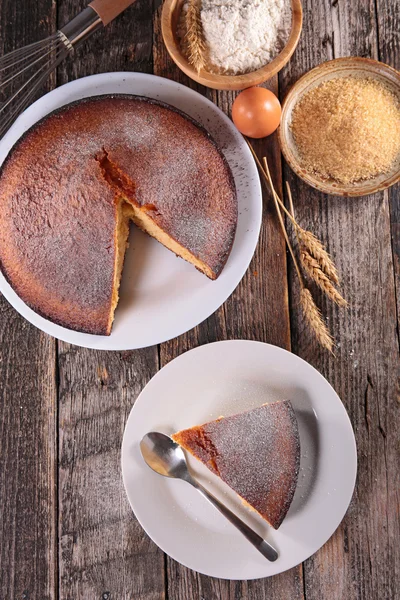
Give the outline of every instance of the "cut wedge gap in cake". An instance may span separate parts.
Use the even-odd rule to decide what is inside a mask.
[[[205,465],[234,491],[238,494],[244,504],[255,511],[275,529],[279,528],[289,509],[295,492],[300,465],[300,444],[297,420],[290,401],[284,400],[262,405],[254,409],[228,417],[222,417],[207,423],[177,432],[171,438]]]
[[[180,244],[157,224],[152,217],[160,215],[156,205],[152,203],[148,203],[141,206],[136,200],[135,194],[136,188],[135,183],[120,169],[116,163],[111,160],[109,154],[104,147],[102,154],[96,157],[101,169],[104,178],[110,186],[116,190],[126,204],[126,213],[131,220],[143,231],[158,241],[177,256],[192,264],[201,272],[214,281],[219,276],[209,266],[193,254],[186,248]]]

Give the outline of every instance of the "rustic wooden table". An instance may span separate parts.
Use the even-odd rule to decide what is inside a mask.
[[[269,196],[265,191],[263,225],[258,248],[246,276],[224,306],[193,331],[160,346],[132,352],[103,352],[83,349],[54,340],[28,324],[1,298],[0,307],[1,446],[0,497],[0,600],[144,600],[168,598],[172,600],[256,600],[344,599],[393,600],[400,595],[399,492],[399,406],[396,392],[399,370],[399,344],[397,322],[400,288],[400,187],[367,198],[346,200],[319,194],[298,180],[282,162],[275,136],[254,145],[260,153],[267,153],[278,186],[282,177],[289,180],[296,200],[298,219],[326,242],[342,273],[344,294],[351,302],[348,312],[338,310],[315,292],[338,343],[336,358],[319,349],[299,312],[298,289]],[[340,527],[326,545],[302,565],[273,578],[246,582],[220,581],[196,574],[168,558],[152,543],[135,520],[125,496],[120,474],[120,445],[126,419],[138,393],[161,366],[188,349],[211,341],[234,338],[261,340],[287,348],[309,361],[327,377],[344,401],[354,427],[358,449],[358,479],[352,503]],[[322,61],[340,56],[356,55],[376,58],[400,68],[399,0],[304,0],[304,28],[298,49],[287,67],[269,85],[282,96],[299,76]],[[95,36],[58,70],[49,87],[94,73],[123,70],[148,72],[178,80],[206,95],[228,113],[235,94],[199,88],[181,74],[167,56],[160,32],[161,0],[139,0],[105,31]],[[77,0],[0,0],[0,54],[51,33],[81,9],[86,2]]]

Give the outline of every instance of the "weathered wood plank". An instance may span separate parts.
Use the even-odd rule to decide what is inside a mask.
[[[173,600],[248,600],[274,600],[278,599],[287,600],[296,600],[304,597],[303,588],[302,569],[300,568],[266,579],[247,581],[227,581],[204,576],[184,567],[175,561],[168,559],[168,599]]]
[[[148,0],[136,0],[136,2],[105,28],[98,31],[87,41],[77,48],[74,56],[70,57],[58,71],[58,85],[80,77],[104,72],[119,71],[132,71],[151,72],[152,66],[152,2]],[[61,27],[80,11],[85,4],[77,0],[58,0],[58,25]]]
[[[120,448],[125,424],[135,398],[158,368],[157,348],[125,353],[91,351],[60,343],[59,362],[60,384],[59,399],[60,429],[60,460],[59,483],[60,513],[60,600],[73,600],[80,598],[136,599],[158,600],[164,596],[163,554],[147,537],[134,518],[123,488],[120,467]]]
[[[289,349],[290,341],[286,262],[286,251],[274,209],[269,197],[264,195],[263,223],[258,248],[247,272],[237,289],[222,307],[202,324],[186,334],[160,346],[161,367],[183,352],[201,344],[224,339],[240,338],[263,340]],[[250,582],[231,582],[213,579],[193,572],[167,557],[168,573],[168,597],[173,600],[201,599],[214,600],[232,600],[238,598],[245,600],[271,598],[284,600],[304,598],[301,566],[274,578]],[[182,82],[210,98],[229,115],[235,94],[204,89],[186,78],[171,61],[163,45],[160,31],[159,12],[155,16],[154,72]],[[267,154],[272,170],[280,176],[281,166],[276,137],[272,136],[266,141],[254,143],[260,154]],[[270,87],[276,91],[277,81],[273,80]]]
[[[1,297],[0,302],[0,489],[0,598],[7,600],[27,598],[56,599],[57,579],[57,507],[55,487],[56,473],[56,425],[57,421],[56,354],[54,340],[32,327]],[[0,55],[22,45],[35,41],[52,33],[55,25],[55,15],[54,6],[50,0],[42,0],[33,4],[28,0],[17,3],[0,2]]]
[[[378,56],[380,60],[390,65],[400,71],[400,13],[397,5],[390,0],[377,0],[378,49]],[[398,325],[400,329],[400,186],[396,185],[384,193],[388,194],[390,208],[393,260],[394,264],[397,307],[397,315]]]
[[[394,275],[390,243],[389,201],[391,206],[393,255],[399,296],[400,187],[367,199],[349,201],[326,197],[314,192],[283,170],[292,183],[299,219],[328,243],[343,275],[343,290],[353,304],[347,314],[337,311],[316,294],[340,343],[335,361],[318,349],[299,314],[297,284],[291,275],[293,349],[320,369],[338,390],[355,425],[359,452],[359,479],[355,498],[342,526],[325,547],[306,563],[304,579],[300,568],[269,580],[250,582],[226,582],[202,577],[167,558],[169,599],[289,599],[306,598],[394,598],[399,577],[398,520],[399,459],[396,435],[399,427],[395,388],[398,377],[398,348],[396,340]],[[133,400],[158,367],[157,349],[119,354],[87,351],[60,343],[60,549],[60,598],[157,599],[165,597],[163,555],[149,540],[133,518],[123,492],[119,470],[119,450],[124,424]],[[7,500],[0,505],[0,598],[57,598],[56,496],[55,459],[57,410],[56,406],[54,341],[29,326],[2,300],[0,304],[1,449],[0,497]],[[245,337],[289,346],[285,253],[269,198],[266,193],[263,229],[258,250],[247,274],[229,301],[202,325],[160,348],[162,364],[196,345],[224,338]],[[298,76],[321,61],[341,55],[375,56],[399,68],[399,14],[393,0],[375,0],[358,0],[352,3],[305,0],[305,27],[299,48],[279,80],[285,90]],[[150,71],[152,66],[151,1],[140,1],[104,32],[97,34],[59,73],[58,83],[93,72],[128,69]],[[0,53],[48,34],[53,29],[55,5],[50,0],[15,2],[0,1]],[[175,78],[199,89],[228,112],[233,95],[213,92],[186,80],[167,58],[159,32],[159,4],[156,0],[154,60],[156,73]],[[58,13],[60,26],[83,7],[78,0],[60,0]],[[256,145],[260,153],[267,151],[277,181],[280,169],[275,143]]]
[[[33,2],[30,0],[21,0],[17,3],[2,0],[0,3],[0,56],[13,50],[35,42],[39,40],[43,39],[55,32],[55,20],[56,14],[54,2],[51,0],[40,0]]]
[[[383,440],[383,446],[389,494],[387,500],[386,514],[388,527],[388,542],[394,550],[388,570],[384,576],[389,579],[388,590],[394,590],[395,595],[400,583],[400,553],[395,540],[400,538],[398,514],[400,508],[399,452],[396,452],[396,435],[398,440],[399,417],[398,412],[399,390],[394,390],[386,416],[386,424],[391,423],[390,436]],[[378,56],[380,60],[389,64],[400,71],[400,13],[396,4],[388,0],[377,0],[376,4],[378,31]],[[388,198],[390,209],[392,251],[397,305],[397,336],[400,345],[400,183],[385,192]],[[381,417],[379,412],[376,416],[379,424]],[[399,381],[399,372],[397,372],[397,381]],[[379,409],[378,401],[375,408]],[[383,427],[382,433],[386,431]]]
[[[159,367],[157,347],[129,353],[96,352],[59,343],[60,403],[60,490],[60,600],[75,600],[79,598],[110,600],[158,600],[164,597],[164,560],[162,552],[149,540],[133,516],[123,488],[120,467],[120,449],[124,427],[131,407],[138,394]],[[59,83],[90,74],[109,71],[127,70],[152,71],[152,22],[151,1],[139,0],[105,30],[98,33],[82,47],[77,50],[76,57],[59,70]],[[83,6],[78,0],[62,0],[58,3],[60,24],[64,23]]]
[[[315,290],[315,296],[325,315],[338,343],[335,359],[318,347],[303,320],[299,308],[298,284],[292,272],[291,281],[291,308],[292,343],[294,351],[317,367],[335,387],[349,412],[356,434],[359,464],[357,487],[351,506],[342,524],[328,543],[305,564],[305,587],[307,599],[334,598],[348,600],[363,598],[394,598],[396,578],[399,574],[399,549],[392,543],[398,534],[398,475],[395,470],[399,460],[396,438],[399,426],[398,406],[396,402],[399,357],[396,336],[396,315],[391,248],[388,197],[387,193],[354,200],[327,197],[310,189],[285,168],[284,173],[291,183],[299,221],[326,242],[336,261],[343,279],[343,292],[350,302],[350,309],[344,312],[332,306]],[[285,89],[305,71],[326,59],[350,54],[377,57],[376,13],[373,1],[360,0],[349,3],[304,1],[305,16],[302,41],[289,66],[282,74],[281,81]]]
[[[1,383],[0,422],[1,449],[0,454],[0,558],[0,598],[6,600],[26,598],[41,598],[48,600],[56,599],[57,575],[57,502],[55,486],[56,476],[56,452],[57,394],[55,378],[55,341],[35,329],[19,316],[5,300],[0,300],[0,379]]]

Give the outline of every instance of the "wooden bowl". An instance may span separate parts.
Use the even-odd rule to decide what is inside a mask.
[[[270,63],[256,71],[237,76],[211,74],[203,69],[198,73],[188,61],[180,49],[179,41],[176,34],[178,21],[184,0],[165,0],[162,11],[161,23],[163,39],[167,49],[172,59],[181,70],[192,79],[201,84],[208,87],[221,90],[240,90],[257,85],[269,79],[284,67],[294,52],[300,37],[302,25],[302,9],[301,0],[291,0],[292,10],[292,23],[289,38],[284,48]]]
[[[400,73],[388,65],[371,59],[355,57],[334,59],[324,63],[311,70],[298,80],[288,93],[283,103],[281,122],[278,135],[282,152],[288,164],[297,175],[307,183],[318,190],[328,194],[357,197],[375,193],[391,186],[400,180],[400,155],[396,160],[391,170],[387,173],[378,175],[375,178],[345,185],[333,180],[325,180],[312,173],[307,172],[303,167],[290,127],[294,107],[306,92],[326,81],[336,78],[349,75],[366,78],[373,78],[383,83],[400,98]]]

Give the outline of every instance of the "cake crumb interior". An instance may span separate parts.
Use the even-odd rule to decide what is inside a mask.
[[[130,246],[128,242],[129,232],[130,214],[127,206],[123,199],[124,198],[116,198],[116,225],[114,235],[114,247],[116,248],[114,265],[113,284],[111,306],[110,314],[107,328],[110,333],[114,318],[114,314],[119,300],[119,290],[126,249]]]

